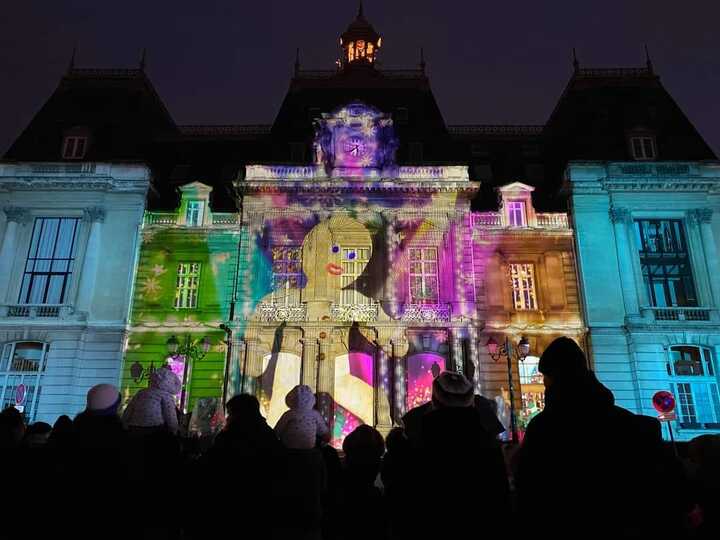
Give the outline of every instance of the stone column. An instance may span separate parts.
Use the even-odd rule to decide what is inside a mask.
[[[241,392],[256,395],[259,399],[258,392],[259,387],[258,380],[262,372],[262,358],[259,352],[259,342],[255,339],[248,339],[246,342],[246,353],[244,371],[242,374],[242,387]]]
[[[91,224],[90,232],[85,252],[83,265],[80,277],[80,285],[77,297],[76,309],[89,314],[91,309],[92,300],[97,276],[97,269],[101,244],[102,224],[105,218],[105,209],[102,207],[92,207],[84,210],[84,221]]]
[[[377,360],[376,365],[377,370],[375,396],[376,426],[381,432],[388,432],[392,426],[392,408],[391,401],[392,391],[390,385],[390,374],[389,359],[392,355],[392,347],[388,342],[383,345],[377,343],[375,355]]]
[[[396,416],[395,421],[399,422],[403,415],[407,412],[406,407],[406,390],[407,386],[406,373],[406,355],[408,348],[408,341],[403,338],[397,338],[392,341],[392,361],[394,365],[394,387],[393,392],[394,404],[394,408]]]
[[[17,242],[17,232],[18,224],[24,224],[30,222],[30,214],[27,209],[18,207],[8,206],[3,209],[7,219],[5,232],[0,253],[0,304],[8,300],[10,279],[12,274],[12,269],[16,254]]]
[[[461,337],[461,333],[459,328],[451,328],[452,348],[452,355],[454,367],[454,371],[460,373],[464,373],[464,361],[462,347]]]
[[[615,236],[620,278],[625,310],[625,314],[639,316],[639,309],[637,287],[635,282],[633,260],[637,255],[630,252],[630,246],[628,234],[628,225],[631,219],[629,209],[612,206],[609,212],[610,218],[614,225]]]
[[[314,337],[306,337],[301,339],[302,347],[302,356],[301,379],[302,384],[309,386],[313,389],[314,392],[317,392],[317,382],[316,378],[317,374],[317,366],[319,350],[318,340]]]
[[[231,351],[229,371],[227,375],[229,380],[223,383],[227,385],[226,399],[229,399],[236,395],[242,393],[241,387],[243,379],[245,375],[244,370],[244,364],[246,356],[247,345],[244,339],[237,337],[234,331],[231,341]]]
[[[330,427],[332,425],[334,385],[334,358],[330,358],[330,348],[329,338],[319,340],[319,347],[316,391],[319,397],[319,408],[323,417]]]
[[[387,263],[388,269],[392,270],[395,260],[400,248],[400,239],[397,232],[396,221],[396,215],[385,211],[383,214],[386,220],[386,235]],[[395,284],[396,274],[388,270],[385,285],[385,299],[389,313],[395,318],[399,310],[399,300],[396,293]]]
[[[689,212],[690,221],[694,223],[699,228],[704,258],[704,264],[706,271],[705,275],[709,283],[710,297],[706,300],[712,300],[713,307],[720,308],[720,269],[720,265],[718,261],[718,255],[711,223],[712,219],[712,210],[708,208],[704,209],[696,209]]]

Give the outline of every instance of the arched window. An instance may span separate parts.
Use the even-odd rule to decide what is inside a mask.
[[[720,395],[718,394],[717,373],[714,363],[714,355],[711,348],[683,345],[670,347],[667,369],[672,381],[673,391],[676,397],[680,427],[691,429],[716,428],[720,427]]]
[[[4,345],[0,359],[0,395],[2,399],[1,409],[11,406],[15,406],[25,415],[26,421],[30,422],[34,421],[41,391],[42,375],[45,369],[49,345],[41,342],[29,342],[12,342]]]

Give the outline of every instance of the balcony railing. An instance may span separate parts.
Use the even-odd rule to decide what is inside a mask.
[[[148,212],[145,215],[145,225],[177,225],[177,213]]]
[[[568,217],[566,213],[537,213],[536,216],[538,228],[565,229],[569,228]]]
[[[212,225],[234,225],[238,223],[239,213],[212,213]]]
[[[378,317],[378,304],[371,304],[367,305],[363,304],[344,305],[338,304],[333,304],[331,307],[331,316],[334,321],[345,322],[352,322],[356,321],[361,322],[369,322],[376,321]]]
[[[502,223],[501,214],[498,212],[479,212],[472,214],[473,226],[476,227],[501,227]]]
[[[52,318],[65,318],[73,313],[73,306],[62,304],[10,304],[6,305],[0,305],[0,317],[13,318],[33,319]]]
[[[264,322],[302,321],[306,320],[306,305],[302,304],[294,306],[287,306],[268,303],[262,303],[257,306],[256,311],[259,315],[260,320]]]
[[[405,304],[401,319],[404,321],[415,322],[446,322],[450,320],[451,312],[451,307],[447,304]]]
[[[650,314],[655,321],[708,321],[715,320],[714,313],[716,311],[710,308],[696,307],[647,307],[642,309],[644,314]]]

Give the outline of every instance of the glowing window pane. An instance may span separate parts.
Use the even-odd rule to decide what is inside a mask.
[[[409,275],[410,287],[410,304],[436,304],[439,302],[438,271],[436,262],[437,258],[437,248],[433,247],[427,248],[410,248],[409,253],[411,262]]]
[[[286,306],[291,305],[299,305],[300,301],[300,290],[297,285],[301,282],[302,271],[300,259],[301,259],[301,248],[298,246],[277,246],[272,248],[273,271],[272,284],[272,292],[271,296],[273,304]]]
[[[191,262],[181,263],[178,264],[175,301],[174,307],[177,309],[193,309],[197,307],[200,271],[200,263]]]
[[[515,310],[533,310],[537,309],[536,291],[534,280],[534,266],[531,264],[510,264],[511,281],[513,290],[513,301]]]
[[[369,247],[361,246],[357,247],[342,247],[341,252],[341,260],[343,269],[343,273],[341,277],[341,303],[344,305],[352,305],[361,304],[368,305],[373,301],[362,293],[365,278],[362,273],[370,259],[371,251]]]

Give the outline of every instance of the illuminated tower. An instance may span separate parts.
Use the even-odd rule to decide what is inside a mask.
[[[358,9],[358,13],[356,19],[352,22],[341,36],[340,40],[340,44],[343,50],[342,61],[342,67],[374,64],[377,56],[378,50],[381,46],[382,38],[365,18],[363,12],[363,7],[361,2]]]

